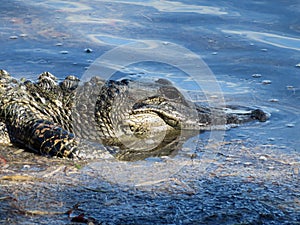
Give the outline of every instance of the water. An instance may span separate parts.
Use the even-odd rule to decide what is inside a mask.
[[[151,224],[151,220],[157,223],[194,224],[232,224],[236,223],[295,224],[299,216],[299,135],[300,129],[299,78],[300,48],[299,1],[250,1],[159,1],[154,0],[142,1],[125,0],[111,1],[32,1],[2,1],[0,12],[1,67],[17,77],[25,77],[35,79],[42,71],[49,71],[60,78],[72,74],[84,78],[89,68],[97,59],[118,46],[131,43],[139,43],[144,40],[157,40],[165,46],[175,44],[187,49],[200,56],[208,66],[221,89],[226,104],[260,107],[273,114],[267,123],[252,123],[227,131],[223,141],[229,144],[219,149],[207,144],[210,132],[203,133],[194,142],[200,141],[200,146],[186,151],[195,153],[194,162],[189,159],[190,155],[177,159],[175,168],[172,159],[165,159],[161,161],[154,159],[129,165],[125,163],[96,162],[88,165],[70,177],[60,170],[56,171],[61,176],[57,185],[50,184],[48,191],[40,181],[35,184],[27,183],[24,191],[18,189],[22,184],[3,183],[1,194],[6,197],[11,192],[18,192],[25,200],[19,199],[19,204],[25,208],[45,210],[34,200],[31,205],[26,200],[26,196],[40,196],[37,189],[46,194],[52,193],[49,201],[41,197],[37,200],[50,204],[51,201],[57,203],[56,209],[65,210],[80,202],[85,213],[101,221],[118,224],[123,223],[136,224],[140,221]],[[123,67],[113,64],[119,71],[116,76],[164,76],[176,83],[186,95],[192,98],[191,90],[195,91],[195,83],[189,74],[185,73],[174,65],[168,65],[152,61],[147,63],[139,62]],[[155,180],[138,180],[132,172],[123,173],[119,171],[130,171],[134,168],[147,168],[147,163],[153,166],[153,173],[167,165],[169,173]],[[10,216],[28,224],[43,220],[53,224],[67,224],[69,218],[37,215],[30,218],[17,213]],[[2,172],[5,174],[25,172],[17,166],[11,165]],[[3,206],[2,214],[16,208],[0,198],[0,202]],[[177,58],[179,62],[184,62],[186,55],[166,55],[164,59]],[[46,175],[36,171],[33,164],[29,174],[40,177]],[[145,207],[144,218],[139,217],[141,204]],[[202,77],[201,68],[192,68]],[[63,197],[67,192],[75,201]],[[78,190],[85,197],[86,201],[76,194]],[[54,175],[46,183],[56,179],[59,175]],[[104,188],[105,182],[112,183],[112,186]],[[85,48],[93,49],[91,53],[86,53]],[[112,165],[119,168],[115,174]],[[107,173],[100,171],[104,168],[109,169]],[[93,195],[98,196],[97,201],[93,201]],[[188,149],[192,145],[187,144],[183,147]],[[270,84],[264,84],[266,80],[271,80]],[[0,222],[5,221],[6,217],[1,217]],[[262,74],[254,78],[252,74]],[[71,184],[72,188],[64,187]],[[29,163],[33,163],[29,156]],[[167,213],[162,215],[159,211]]]

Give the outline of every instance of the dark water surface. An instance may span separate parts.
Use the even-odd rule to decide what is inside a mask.
[[[211,70],[222,90],[222,94],[228,104],[260,107],[272,114],[271,119],[265,123],[252,123],[227,131],[221,149],[206,143],[212,133],[207,132],[187,142],[182,149],[189,149],[187,156],[173,159],[152,159],[133,163],[100,161],[87,164],[79,169],[71,162],[47,159],[25,153],[10,155],[11,149],[3,148],[8,163],[1,170],[0,211],[0,224],[72,224],[71,219],[65,214],[53,215],[53,212],[65,212],[78,204],[71,217],[84,213],[86,218],[91,217],[97,222],[112,224],[299,224],[300,218],[299,160],[300,108],[299,90],[300,86],[300,5],[299,1],[184,1],[137,0],[95,1],[45,1],[41,0],[13,1],[3,0],[0,7],[1,68],[19,78],[24,77],[35,79],[42,71],[49,71],[60,78],[70,74],[84,78],[89,68],[99,57],[120,45],[147,40],[156,40],[167,46],[172,43],[185,48],[200,56]],[[170,79],[186,91],[195,90],[189,74],[185,74],[173,65],[166,65],[159,62],[138,62],[132,52],[127,58],[133,57],[137,64],[119,68],[119,76],[162,76]],[[16,174],[28,175],[35,179],[4,181],[3,176]],[[186,56],[178,53],[178,60],[183,61]],[[189,152],[196,153],[191,160]],[[86,52],[87,48],[93,49],[91,53]],[[195,141],[198,147],[193,148]]]

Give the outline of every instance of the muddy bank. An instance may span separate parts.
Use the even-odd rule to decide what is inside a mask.
[[[147,224],[279,224],[296,224],[299,219],[299,158],[296,153],[288,155],[273,154],[274,151],[281,152],[273,146],[259,146],[246,144],[240,141],[225,143],[221,148],[212,146],[197,150],[197,157],[181,159],[176,161],[177,173],[170,172],[169,176],[162,176],[158,179],[154,180],[147,177],[143,181],[134,179],[132,175],[125,172],[129,168],[140,168],[132,162],[120,162],[117,169],[115,162],[106,160],[93,162],[77,163],[60,159],[49,159],[28,153],[15,153],[11,159],[5,152],[1,155],[2,162],[5,157],[8,162],[2,164],[0,180],[1,184],[1,223],[6,224],[71,224],[78,220],[85,224]],[[156,167],[175,168],[172,159],[167,159],[149,164],[149,171]],[[116,169],[124,173],[114,173]],[[11,148],[7,154],[11,154]]]

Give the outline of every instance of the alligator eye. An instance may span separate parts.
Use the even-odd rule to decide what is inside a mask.
[[[133,131],[135,130],[135,127],[132,125],[130,125],[130,130]]]

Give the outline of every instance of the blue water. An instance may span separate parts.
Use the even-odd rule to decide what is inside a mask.
[[[300,4],[299,0],[283,1],[264,0],[260,1],[197,1],[185,0],[171,1],[149,0],[145,1],[123,0],[110,1],[106,0],[75,1],[38,0],[18,1],[3,0],[0,9],[0,38],[1,44],[0,67],[8,71],[14,76],[35,79],[42,71],[49,71],[60,78],[70,74],[83,78],[98,59],[117,47],[134,43],[138,46],[146,40],[151,40],[161,44],[162,51],[154,46],[148,46],[151,62],[139,62],[137,55],[141,50],[132,48],[132,52],[117,56],[110,61],[110,66],[116,70],[116,77],[124,76],[131,77],[144,76],[151,77],[162,76],[171,80],[188,95],[195,96],[188,91],[201,92],[192,76],[180,69],[191,56],[179,51],[173,52],[164,47],[175,45],[181,47],[200,57],[210,70],[210,76],[221,89],[221,94],[227,104],[261,107],[272,114],[270,120],[265,123],[251,123],[226,132],[225,141],[240,140],[259,146],[273,146],[282,154],[300,154],[300,118],[300,75],[300,40]],[[194,64],[187,65],[194,72],[200,72],[197,81],[207,82],[205,71]],[[121,58],[134,62],[129,65],[117,65]],[[91,53],[86,53],[85,48],[93,49]],[[261,74],[256,79],[252,74]],[[262,84],[267,80],[272,81],[268,84]],[[216,95],[214,87],[211,94]],[[99,76],[104,71],[97,71]],[[164,63],[172,61],[173,65]]]

